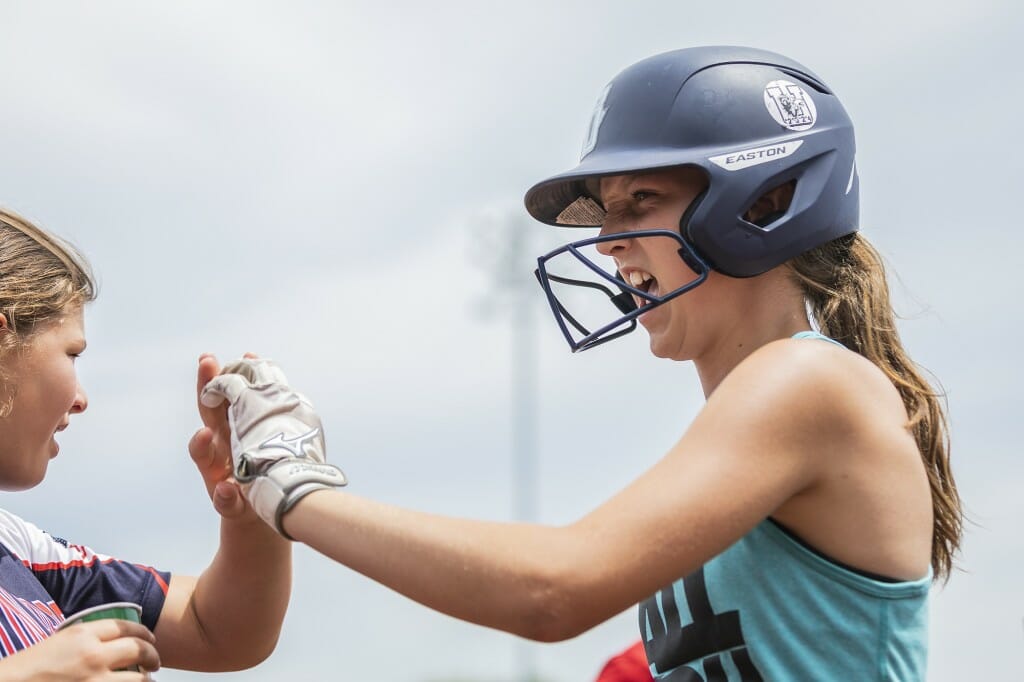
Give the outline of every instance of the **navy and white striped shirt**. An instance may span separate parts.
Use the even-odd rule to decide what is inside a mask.
[[[0,508],[0,658],[9,655],[38,642],[53,633],[65,617],[86,608],[109,602],[133,602],[142,606],[142,622],[147,628],[154,629],[164,602],[171,574],[146,566],[130,563],[97,553],[88,547],[69,543]]]

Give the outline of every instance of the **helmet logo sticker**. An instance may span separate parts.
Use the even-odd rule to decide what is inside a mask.
[[[816,118],[816,108],[813,101],[807,92],[797,84],[784,80],[776,80],[768,83],[764,89],[764,102],[768,111],[777,123],[791,130],[798,131],[807,130],[814,125]]]
[[[595,105],[581,153],[581,160],[585,157],[593,150],[596,145],[599,130],[607,111],[606,101],[611,89],[611,82],[604,89],[600,95]]]
[[[732,152],[707,158],[711,162],[728,171],[734,171],[788,157],[798,150],[803,143],[803,140],[790,140],[792,141]]]

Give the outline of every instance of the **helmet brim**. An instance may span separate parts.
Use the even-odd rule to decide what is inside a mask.
[[[588,155],[574,168],[541,181],[528,190],[524,200],[527,211],[538,221],[555,226],[588,226],[577,222],[571,223],[558,221],[558,216],[569,206],[581,197],[589,197],[600,203],[600,199],[587,186],[587,181],[609,176],[658,170],[666,168],[688,165],[702,167],[700,150],[692,149],[682,152],[676,148],[648,149],[638,152],[634,150],[607,151]],[[599,222],[591,226],[600,226]]]

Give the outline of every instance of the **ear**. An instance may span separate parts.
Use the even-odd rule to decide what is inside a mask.
[[[795,182],[790,181],[773,189],[764,196],[770,204],[772,211],[781,212],[785,212],[789,207],[794,195],[795,189]]]
[[[0,331],[9,331],[9,326],[8,321],[6,317],[3,313],[0,313]]]
[[[794,195],[795,187],[795,181],[790,181],[773,189],[759,197],[745,214],[743,218],[756,225],[765,226],[783,215],[789,207]]]

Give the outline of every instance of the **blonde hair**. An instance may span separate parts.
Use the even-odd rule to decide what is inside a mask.
[[[61,316],[69,306],[78,305],[94,300],[97,292],[95,281],[85,257],[68,243],[15,214],[0,208],[0,312],[6,317],[7,333],[0,333],[0,382],[7,383],[2,360],[13,350],[25,345],[37,328]]]
[[[964,515],[949,461],[949,434],[942,393],[935,391],[903,348],[897,332],[884,265],[880,255],[862,235],[855,233],[837,239],[790,260],[790,266],[801,286],[813,318],[822,333],[836,340],[870,360],[884,372],[900,393],[909,417],[908,427],[912,431],[925,465],[930,485],[933,509],[932,568],[936,579],[948,580],[961,540]]]

